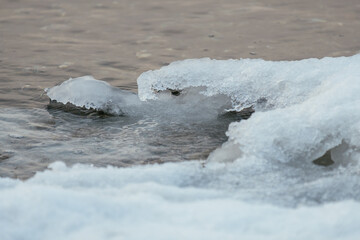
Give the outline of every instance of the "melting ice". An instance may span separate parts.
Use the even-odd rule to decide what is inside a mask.
[[[229,60],[194,59],[176,62],[158,70],[145,72],[138,78],[139,96],[112,87],[106,83],[87,77],[69,80],[60,85],[47,90],[48,97],[58,102],[122,115],[151,117],[171,121],[178,119],[182,121],[204,121],[213,119],[227,111],[238,111],[248,107],[254,108],[255,112],[250,119],[232,122],[227,132],[229,140],[212,153],[205,164],[195,161],[123,168],[98,168],[82,165],[69,168],[62,163],[51,164],[51,170],[43,172],[24,182],[4,178],[0,179],[0,225],[3,229],[0,233],[1,239],[28,238],[39,239],[43,238],[76,239],[82,238],[103,239],[143,239],[150,236],[157,239],[241,239],[359,239],[360,201],[360,54],[350,57],[315,59],[307,59],[299,61]],[[312,162],[326,157],[331,158],[332,164],[327,167],[316,165]]]

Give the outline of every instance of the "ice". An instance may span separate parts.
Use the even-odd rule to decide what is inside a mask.
[[[158,97],[157,101],[140,101],[139,97],[134,93],[116,88],[103,81],[97,80],[90,76],[86,76],[77,78],[70,79],[57,86],[45,90],[50,99],[58,103],[67,104],[81,108],[92,109],[115,115],[138,116],[186,121],[208,120],[215,117],[224,112],[227,108],[231,108],[231,101],[227,96],[220,94],[214,96],[208,97],[201,94],[202,88],[195,88],[184,89],[179,96],[175,96],[169,91],[165,91],[158,93]]]
[[[332,74],[326,74],[327,76],[315,90],[303,101],[296,104],[290,104],[286,107],[274,109],[270,111],[258,112],[253,115],[250,121],[243,121],[231,124],[229,128],[228,135],[230,139],[227,145],[231,143],[236,144],[241,150],[242,154],[237,157],[245,157],[254,156],[271,161],[275,161],[299,163],[304,161],[310,162],[324,155],[327,151],[331,150],[331,155],[338,164],[345,164],[351,162],[358,165],[360,150],[360,61],[359,55],[351,58],[351,62],[345,63],[340,59],[338,64],[344,64],[341,70]]]
[[[351,57],[312,59],[306,59],[298,61],[266,61],[261,59],[215,60],[206,58],[202,59],[191,59],[174,62],[158,70],[148,71],[140,75],[137,81],[140,100],[157,99],[157,91],[162,91],[168,89],[183,89],[197,87],[204,87],[202,94],[209,96],[221,94],[231,97],[233,101],[233,107],[239,110],[244,107],[254,106],[259,109],[272,109],[287,106],[304,101],[309,97],[318,92],[318,88],[336,75],[344,71],[358,71],[360,55]]]
[[[266,61],[261,59],[215,60],[206,58],[202,59],[191,59],[174,62],[158,70],[148,71],[140,75],[137,81],[139,96],[127,91],[116,88],[103,81],[96,80],[90,76],[86,76],[69,80],[59,85],[46,90],[47,95],[52,99],[65,104],[70,103],[80,107],[91,108],[117,114],[130,114],[148,112],[164,111],[168,108],[177,108],[185,102],[190,103],[183,109],[189,111],[196,106],[195,102],[200,102],[201,107],[206,109],[212,105],[216,105],[218,112],[232,108],[239,111],[246,107],[252,107],[259,111],[282,108],[301,103],[312,97],[317,96],[330,87],[342,80],[342,75],[346,74],[354,80],[359,73],[360,54],[350,57],[329,58],[317,59],[306,59],[298,61]],[[180,97],[171,96],[170,91],[177,90]],[[187,111],[178,111],[185,115]],[[148,101],[149,105],[140,101]],[[232,106],[228,103],[231,98]]]
[[[105,111],[111,114],[121,115],[131,113],[132,108],[139,104],[138,96],[128,91],[126,91],[113,87],[104,81],[97,80],[90,76],[85,76],[83,77],[73,79],[71,78],[60,85],[45,90],[50,99],[65,104],[70,103],[79,107],[83,107],[88,109],[92,108],[92,109]]]
[[[348,179],[357,179],[359,170],[360,140],[360,54],[350,57],[307,59],[296,61],[266,61],[259,59],[222,60],[200,59],[193,59],[175,62],[158,70],[145,72],[138,78],[140,106],[136,111],[147,112],[153,117],[158,115],[165,123],[174,112],[174,116],[188,120],[195,116],[201,116],[206,119],[230,108],[238,110],[251,106],[257,110],[249,120],[231,123],[227,132],[229,139],[224,145],[210,154],[208,162],[224,162],[232,165],[233,171],[226,170],[227,174],[222,180],[222,185],[230,188],[234,185],[245,187],[250,184],[256,188],[256,194],[269,201],[294,206],[300,201],[289,201],[280,197],[292,187],[285,182],[290,177],[295,181],[291,183],[299,187],[290,193],[295,199],[301,197],[307,203],[334,201],[341,199],[360,199],[359,191],[350,191],[358,187],[357,181]],[[313,164],[327,155],[334,164],[325,170]],[[337,196],[327,194],[320,184],[333,185],[332,189],[339,192]],[[316,191],[311,191],[311,187],[303,182],[317,183]],[[339,173],[344,174],[336,184],[332,181]],[[169,91],[180,91],[180,96],[172,96]],[[270,186],[278,186],[269,192]],[[269,196],[263,196],[262,191],[267,192]],[[233,105],[227,105],[230,98]],[[261,178],[268,175],[268,179]]]
[[[315,207],[302,206],[297,208],[286,208],[265,204],[250,203],[236,199],[233,194],[214,189],[198,188],[186,185],[189,176],[201,173],[202,169],[197,162],[145,166],[119,169],[111,167],[105,168],[97,168],[81,165],[68,168],[61,163],[51,165],[52,171],[46,171],[25,182],[0,178],[0,238],[4,240],[13,239],[142,239],[150,238],[159,239],[236,239],[240,238],[249,239],[358,239],[360,232],[358,225],[360,218],[358,211],[360,203],[352,201],[343,201]],[[4,184],[9,181],[13,184]]]
[[[350,57],[311,59],[307,59],[299,61],[281,61],[277,62],[258,59],[225,60],[193,59],[175,62],[158,70],[145,72],[138,79],[140,100],[158,99],[156,92],[168,89],[175,89],[180,90],[195,87],[202,87],[201,95],[212,96],[220,94],[228,96],[232,99],[234,109],[238,110],[251,106],[257,111],[250,120],[231,124],[228,133],[230,139],[223,151],[223,158],[228,160],[230,144],[236,145],[240,154],[232,159],[247,158],[255,156],[270,161],[292,162],[306,161],[310,162],[320,157],[330,150],[338,146],[344,146],[342,152],[337,154],[337,161],[358,161],[360,142],[360,54]],[[216,155],[217,161],[222,158],[218,151]]]
[[[121,92],[106,84],[93,79],[85,78],[92,83],[86,89],[82,78],[71,80],[47,91],[49,97],[55,101],[104,110],[121,109],[122,113],[131,116],[138,112],[157,121],[172,122],[174,118],[190,119],[199,116],[212,121],[212,117],[231,109],[238,110],[252,106],[256,111],[249,119],[231,123],[227,131],[228,141],[211,153],[206,162],[193,161],[121,168],[97,168],[81,164],[68,169],[62,162],[51,165],[52,170],[45,171],[24,182],[0,178],[0,213],[1,239],[26,238],[31,235],[35,238],[86,239],[142,239],[146,238],[163,239],[270,239],[359,239],[360,175],[360,54],[351,57],[308,59],[299,61],[229,60],[194,59],[176,62],[157,70],[145,72],[138,78],[139,100],[135,94]],[[312,162],[329,156],[334,163],[329,166],[318,166]],[[128,94],[135,100],[127,102]]]

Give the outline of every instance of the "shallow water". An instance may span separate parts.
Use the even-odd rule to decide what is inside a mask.
[[[216,118],[212,121],[200,122],[170,122],[138,117],[100,115],[96,113],[92,115],[83,115],[66,112],[62,109],[50,107],[46,109],[28,109],[6,108],[0,110],[0,126],[2,134],[0,139],[1,149],[0,176],[4,177],[27,178],[34,175],[36,171],[44,170],[51,162],[62,161],[70,165],[77,163],[93,164],[95,166],[105,166],[110,165],[122,167],[135,165],[199,159],[206,159],[209,153],[226,141],[225,132],[229,123],[235,118],[227,117]]]

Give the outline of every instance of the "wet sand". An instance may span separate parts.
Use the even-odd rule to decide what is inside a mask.
[[[135,1],[131,0],[101,1],[78,0],[74,1],[10,0],[0,0],[0,106],[42,107],[48,100],[42,93],[44,88],[50,87],[71,77],[77,77],[89,74],[120,87],[136,91],[136,78],[144,71],[158,68],[173,61],[189,58],[209,57],[218,59],[239,58],[261,58],[269,60],[294,60],[312,57],[339,56],[347,56],[355,54],[360,51],[360,2],[356,0],[299,0],[295,1],[275,0],[254,0],[204,1],[195,0],[171,1]]]

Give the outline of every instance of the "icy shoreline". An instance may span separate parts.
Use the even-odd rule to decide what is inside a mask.
[[[24,182],[0,177],[0,225],[3,229],[0,233],[0,239],[65,239],[143,239],[149,237],[159,239],[239,239],[239,237],[250,239],[358,239],[360,235],[359,225],[360,189],[359,161],[360,155],[360,54],[351,57],[315,59],[287,62],[275,62],[259,60],[235,60],[221,61],[205,59],[176,62],[160,69],[142,74],[138,80],[141,103],[136,95],[118,90],[103,82],[87,77],[69,81],[48,90],[49,98],[61,102],[134,116],[139,112],[163,124],[177,120],[191,124],[212,121],[223,111],[232,108],[238,110],[252,105],[257,111],[249,120],[231,123],[227,132],[229,140],[211,154],[207,162],[191,161],[119,168],[113,167],[100,168],[79,164],[69,168],[59,161],[50,165],[51,170],[44,171]],[[312,162],[327,153],[335,163],[328,167],[317,166]],[[170,90],[181,92],[174,96]]]

